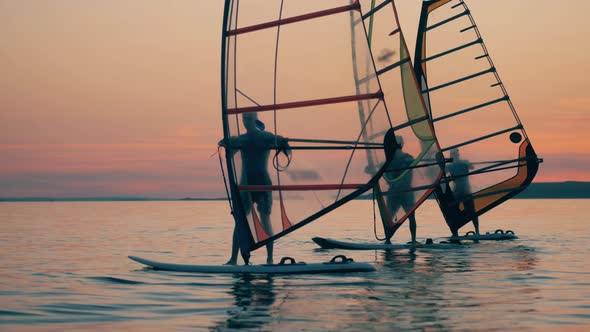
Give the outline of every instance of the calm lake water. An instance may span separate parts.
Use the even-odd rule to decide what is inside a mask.
[[[338,253],[377,265],[377,272],[323,275],[261,276],[251,275],[211,275],[165,272],[144,269],[126,257],[131,255],[179,263],[220,264],[228,259],[232,223],[226,202],[106,202],[0,203],[0,330],[126,330],[130,331],[191,330],[226,330],[241,329],[267,331],[305,330],[309,331],[474,330],[584,330],[590,327],[590,224],[587,216],[590,200],[514,200],[485,215],[480,222],[482,230],[513,229],[521,238],[515,241],[487,242],[452,250],[349,251],[317,249],[310,237],[320,236],[374,243],[371,201],[356,201],[278,241],[275,247],[275,260],[286,255],[308,262],[326,261]],[[448,232],[434,201],[428,201],[418,213],[418,237],[445,237]],[[253,263],[264,263],[265,250],[253,252]],[[398,242],[409,241],[409,231],[405,225],[397,237]],[[470,224],[461,231],[472,230]]]

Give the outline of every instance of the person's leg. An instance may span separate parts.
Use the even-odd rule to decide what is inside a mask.
[[[411,239],[412,243],[416,243],[416,233],[417,227],[416,223],[415,212],[412,212],[409,216],[409,226],[411,234]]]
[[[411,210],[414,206],[414,198],[413,193],[409,192],[409,193],[404,194],[402,198],[402,206],[403,208],[406,212]],[[415,215],[415,211],[408,216],[409,221],[409,225],[411,236],[411,241],[412,243],[416,243],[416,235],[417,225]]]
[[[270,236],[274,235],[272,228],[270,217],[272,205],[272,192],[264,192],[258,197],[257,204],[257,209],[260,214],[261,223],[266,233]],[[269,242],[266,246],[267,252],[267,257],[266,264],[273,264],[273,252],[274,246],[273,242]]]
[[[480,234],[479,227],[479,221],[477,216],[476,215],[473,219],[473,224],[475,229],[475,233],[478,235]]]
[[[469,212],[473,214],[474,216],[472,220],[474,226],[475,232],[478,236],[480,234],[479,229],[479,222],[478,217],[475,211],[475,204],[473,200],[470,200],[465,202],[466,208]]]
[[[232,243],[231,256],[229,260],[224,265],[236,265],[238,256],[239,248],[239,239],[236,224],[234,227],[232,238]],[[249,214],[252,206],[250,194],[246,192],[242,192],[241,197],[244,204],[245,212],[245,216]]]
[[[464,196],[457,193],[455,193],[449,197],[456,200],[456,202],[453,207],[454,212],[453,215],[455,215],[459,216],[464,212],[467,207],[465,201],[463,201]],[[454,226],[450,227],[452,226],[449,224],[451,232],[452,232],[452,237],[459,237],[459,229]],[[459,243],[459,240],[451,240],[451,243]]]
[[[397,194],[391,194],[387,195],[387,207],[389,211],[390,216],[393,220],[397,220],[397,216],[396,215],[401,206],[401,197]],[[387,237],[386,238],[385,243],[387,244],[391,244],[391,237],[393,234],[391,236]]]
[[[259,207],[259,211],[261,216],[261,222],[263,227],[265,231],[269,236],[273,236],[272,227],[270,223],[270,213],[263,213]],[[266,246],[267,252],[267,258],[266,263],[268,264],[272,264],[273,262],[273,242],[269,242]]]
[[[273,252],[274,244],[273,242],[269,242],[266,246],[267,252],[267,257],[266,264],[273,264]]]
[[[236,227],[234,227],[233,235],[232,237],[232,241],[231,258],[224,264],[227,265],[235,265],[237,264],[237,260],[239,248],[238,241],[238,236]]]

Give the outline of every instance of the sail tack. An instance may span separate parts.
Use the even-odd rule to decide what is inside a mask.
[[[513,104],[493,62],[470,10],[464,0],[423,0],[416,44],[415,71],[445,157],[451,161],[446,163],[445,177],[435,192],[440,207],[450,228],[454,232],[474,218],[486,212],[519,193],[532,181],[538,169],[539,160],[524,129]]]

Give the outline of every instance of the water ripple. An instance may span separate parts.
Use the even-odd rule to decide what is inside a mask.
[[[119,284],[145,284],[144,282],[119,278],[113,277],[87,277],[87,279],[95,280],[104,282],[108,283]]]
[[[191,274],[144,269],[126,258],[127,254],[141,253],[155,260],[217,264],[226,261],[233,223],[220,217],[228,207],[219,202],[85,203],[0,205],[0,235],[3,260],[12,264],[2,272],[0,283],[0,330],[35,330],[103,330],[156,331],[191,329],[222,331],[245,330],[370,331],[411,330],[465,330],[530,331],[590,327],[590,290],[587,245],[590,223],[579,223],[588,201],[563,200],[556,204],[544,201],[511,201],[503,214],[488,213],[481,226],[518,219],[518,225],[509,225],[521,236],[517,241],[480,243],[451,250],[348,251],[318,250],[309,239],[318,235],[369,243],[372,230],[364,223],[366,210],[371,211],[370,202],[351,202],[350,207],[326,216],[325,223],[313,223],[277,242],[275,256],[291,256],[306,262],[328,261],[337,253],[375,264],[377,271],[370,273],[276,276]],[[448,232],[443,222],[426,222],[439,217],[419,216],[419,235],[445,236]],[[263,249],[253,253],[253,261],[265,261]],[[426,212],[437,207],[434,202],[426,201]],[[543,212],[530,217],[528,212],[536,209]],[[571,211],[571,216],[563,218],[562,211]],[[20,218],[6,218],[7,212]]]

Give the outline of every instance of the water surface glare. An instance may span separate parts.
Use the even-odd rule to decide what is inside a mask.
[[[171,262],[199,264],[221,264],[228,259],[232,223],[226,202],[90,202],[0,203],[0,305],[0,330],[105,330],[154,331],[174,329],[187,330],[278,330],[349,331],[434,330],[583,330],[590,327],[590,229],[585,212],[590,200],[514,200],[481,217],[481,230],[512,229],[521,237],[517,241],[487,242],[450,250],[351,251],[318,249],[310,237],[319,236],[374,243],[372,206],[370,201],[355,201],[278,241],[275,246],[275,259],[285,256],[308,262],[323,262],[339,254],[375,264],[377,272],[342,274],[270,276],[258,275],[207,275],[149,270],[128,259],[130,255]],[[428,201],[418,213],[418,237],[441,237],[449,234],[434,201]],[[397,243],[409,241],[409,230],[404,226],[397,235]],[[264,248],[253,253],[253,263],[264,263]]]

